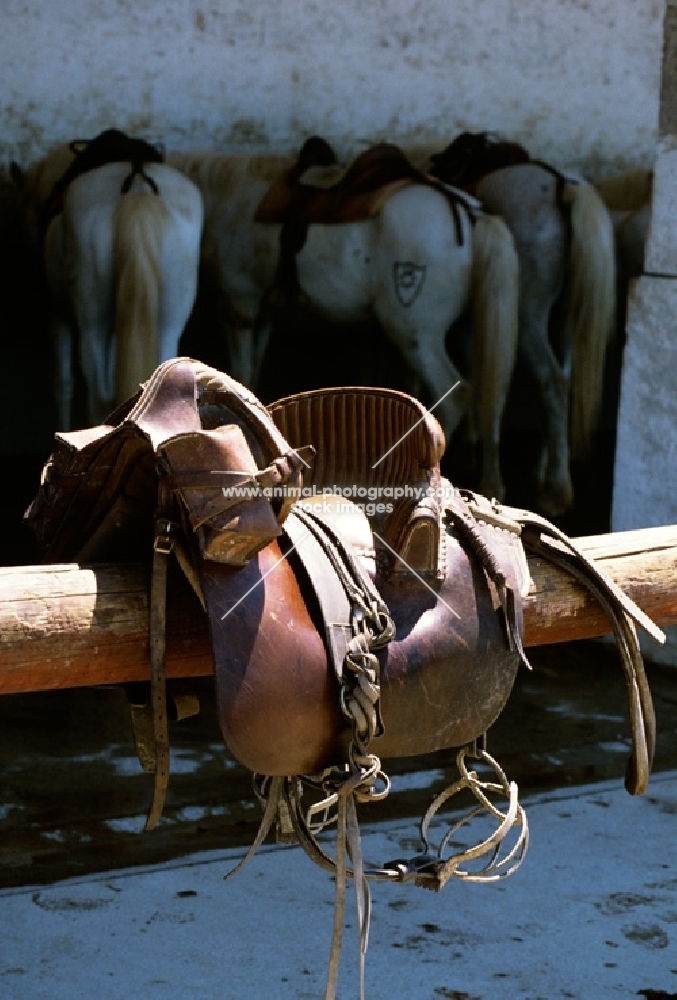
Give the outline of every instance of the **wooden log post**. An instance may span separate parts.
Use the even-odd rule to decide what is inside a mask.
[[[72,564],[0,568],[0,694],[119,683],[148,679],[148,571],[140,565],[100,565],[85,567]],[[577,539],[581,548],[596,559],[617,584],[659,625],[677,624],[677,525]],[[524,604],[525,644],[531,646],[601,636],[611,631],[597,600],[561,570],[535,558],[529,558],[532,586]],[[206,617],[196,597],[177,569],[170,585],[167,670],[169,677],[207,676],[213,672]]]

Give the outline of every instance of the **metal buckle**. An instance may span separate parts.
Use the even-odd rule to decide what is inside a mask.
[[[172,551],[174,546],[174,536],[177,531],[177,526],[176,522],[165,518],[161,518],[156,521],[156,530],[154,542],[154,551],[168,556]]]

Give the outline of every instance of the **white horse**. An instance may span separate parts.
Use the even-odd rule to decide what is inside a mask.
[[[615,333],[616,285],[614,234],[610,215],[596,190],[582,179],[567,177],[540,162],[530,162],[526,151],[512,143],[497,144],[484,133],[464,133],[433,159],[432,171],[441,179],[472,191],[487,210],[496,213],[505,220],[514,238],[520,265],[519,354],[534,376],[545,413],[544,439],[538,473],[540,508],[551,517],[561,514],[574,503],[570,471],[570,457],[582,457],[588,452],[600,413],[607,348]],[[553,337],[553,318],[564,294],[565,320]],[[513,159],[512,165],[501,166],[501,146]]]
[[[482,491],[498,497],[504,493],[498,462],[500,424],[515,356],[517,335],[518,268],[512,236],[501,220],[480,214],[473,225],[471,210],[459,202],[454,213],[445,194],[421,183],[411,183],[390,194],[375,215],[364,220],[333,225],[311,224],[295,262],[300,292],[311,307],[334,322],[349,323],[375,318],[403,357],[450,440],[469,406],[482,447]],[[275,285],[279,254],[280,224],[254,222],[255,211],[272,183],[295,162],[280,156],[234,156],[207,154],[170,154],[167,161],[187,174],[201,190],[206,208],[201,267],[202,276],[218,303],[219,317],[229,350],[231,375],[255,389],[268,339],[269,327],[259,321],[265,296]],[[475,350],[471,379],[472,393],[444,349],[447,330],[472,305]]]
[[[14,172],[22,187],[27,231],[36,247],[40,246],[52,308],[51,329],[55,351],[57,416],[61,430],[71,428],[76,354],[86,385],[87,423],[101,423],[109,412],[135,392],[161,362],[174,356],[196,295],[203,216],[201,193],[183,174],[161,162],[150,162],[137,171],[131,162],[110,162],[75,177],[53,214],[40,225],[40,216],[49,202],[56,183],[74,161],[75,152],[67,145],[47,155],[21,175]]]

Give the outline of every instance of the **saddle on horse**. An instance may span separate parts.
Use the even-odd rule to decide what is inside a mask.
[[[147,828],[158,822],[168,778],[167,704],[163,671],[168,560],[173,552],[209,616],[220,726],[232,755],[258,775],[255,785],[265,811],[253,851],[276,824],[279,837],[297,839],[316,862],[336,874],[337,915],[326,997],[335,996],[346,879],[354,877],[365,952],[368,921],[368,879],[408,881],[439,890],[451,876],[478,879],[503,877],[519,865],[527,845],[527,823],[514,786],[479,741],[502,710],[523,661],[521,601],[529,585],[525,548],[563,565],[592,589],[612,619],[627,679],[634,749],[625,784],[633,794],[645,791],[653,754],[656,722],[632,621],[660,640],[662,633],[552,525],[532,513],[506,508],[453,486],[439,475],[445,439],[435,418],[410,396],[386,389],[342,388],[300,393],[265,408],[252,393],[225,374],[180,357],[162,364],[139,392],[101,426],[56,436],[55,450],[45,468],[40,491],[25,515],[50,561],[132,559],[152,552],[150,619],[152,746],[145,746],[147,767],[155,771],[155,790]],[[380,759],[417,754],[457,746],[461,779],[434,801],[422,822],[422,853],[369,869],[362,860],[355,804],[384,798],[390,785]],[[481,806],[497,821],[497,831],[474,848],[445,857],[449,834],[434,852],[426,833],[434,814],[459,789],[470,789]],[[337,824],[336,858],[326,853],[315,836],[331,821]],[[467,756],[494,771],[490,781],[465,765]],[[501,842],[514,830],[518,840],[505,857],[499,857]],[[467,862],[490,854],[482,870],[467,870]],[[508,800],[504,812],[492,800],[498,795]]]
[[[135,176],[140,176],[157,195],[158,191],[155,181],[144,170],[144,164],[164,162],[164,153],[160,148],[140,139],[129,136],[117,129],[107,129],[91,140],[74,140],[69,146],[75,157],[67,170],[55,183],[49,197],[41,211],[41,225],[44,232],[52,220],[62,209],[66,193],[72,182],[83,174],[112,162],[130,162],[131,170],[122,183],[121,194],[128,193]]]
[[[459,211],[464,208],[473,219],[480,208],[479,203],[471,196],[437,178],[424,173],[414,166],[400,148],[390,143],[380,143],[364,151],[348,167],[340,167],[332,147],[322,138],[314,136],[305,142],[295,163],[275,180],[256,209],[254,221],[261,223],[281,224],[278,272],[273,292],[284,295],[300,294],[296,272],[296,256],[305,246],[309,224],[332,225],[363,221],[377,215],[387,199],[397,191],[410,184],[420,184],[435,188],[446,197],[454,220],[458,245],[463,243],[463,229]]]
[[[568,177],[554,166],[538,159],[533,159],[527,150],[520,144],[506,140],[486,132],[477,133],[463,132],[456,137],[444,150],[431,156],[430,161],[430,175],[442,182],[474,195],[477,187],[482,179],[493,172],[515,166],[530,164],[540,167],[554,176],[557,182],[557,202],[562,204],[562,191],[566,182],[574,182],[574,177]]]

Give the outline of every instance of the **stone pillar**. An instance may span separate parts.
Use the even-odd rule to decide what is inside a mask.
[[[668,0],[665,11],[659,130],[655,161],[652,212],[645,253],[644,274],[630,284],[618,422],[611,524],[613,531],[677,523],[677,0]],[[646,658],[677,666],[677,627],[671,627],[667,647],[659,647],[649,640],[642,643]]]

